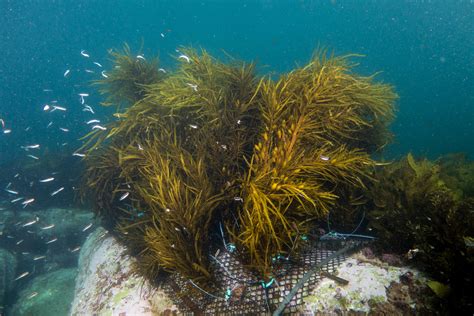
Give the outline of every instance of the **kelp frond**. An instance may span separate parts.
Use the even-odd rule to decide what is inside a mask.
[[[100,86],[99,93],[107,95],[106,100],[101,104],[105,106],[115,105],[116,106],[132,104],[144,98],[145,94],[145,86],[151,84],[159,82],[165,77],[164,73],[159,71],[159,59],[156,57],[150,59],[146,59],[140,54],[136,55],[132,53],[129,46],[126,43],[121,51],[111,51],[111,55],[113,63],[113,68],[106,72],[105,78],[94,82]]]
[[[209,233],[220,222],[224,223],[246,264],[264,278],[272,278],[272,257],[281,254],[298,255],[301,245],[301,237],[309,232],[314,221],[325,217],[337,204],[341,197],[358,200],[358,190],[364,189],[374,162],[368,155],[387,141],[387,125],[393,117],[393,103],[396,97],[391,86],[373,82],[373,77],[362,77],[353,73],[347,57],[335,57],[321,52],[307,65],[282,76],[276,81],[255,75],[255,64],[234,61],[222,63],[203,50],[180,49],[177,70],[164,76],[157,70],[158,62],[134,57],[126,45],[123,52],[114,54],[116,66],[100,84],[110,103],[132,105],[116,115],[118,120],[108,125],[107,130],[91,133],[86,144],[86,185],[93,194],[100,215],[107,218],[122,240],[143,263],[139,270],[153,280],[164,271],[177,273],[205,287],[213,280],[208,257],[210,249],[217,247]]]

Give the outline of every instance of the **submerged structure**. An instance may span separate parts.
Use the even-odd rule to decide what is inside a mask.
[[[374,81],[374,76],[362,76],[353,72],[353,55],[338,57],[319,50],[308,64],[276,78],[258,75],[254,64],[231,59],[225,63],[214,58],[203,50],[181,49],[177,69],[171,72],[161,68],[158,59],[148,60],[135,57],[126,45],[124,51],[113,53],[115,66],[106,78],[96,83],[107,97],[105,104],[117,107],[116,120],[108,125],[106,130],[95,130],[87,136],[85,160],[87,164],[84,191],[94,201],[97,213],[137,259],[136,270],[157,286],[172,275],[188,281],[181,290],[196,295],[206,294],[230,297],[240,290],[235,288],[223,293],[214,293],[222,279],[214,272],[220,269],[219,252],[223,251],[236,257],[255,282],[267,288],[276,280],[283,266],[302,259],[307,240],[312,239],[321,222],[326,222],[329,215],[341,227],[355,227],[362,212],[379,211],[384,207],[379,197],[396,196],[380,181],[381,173],[374,168],[379,165],[370,155],[382,149],[392,139],[388,127],[394,116],[394,103],[397,97],[392,86]],[[416,174],[420,172],[411,158],[407,159]]]

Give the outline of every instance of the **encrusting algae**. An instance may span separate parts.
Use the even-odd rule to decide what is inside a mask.
[[[273,277],[272,258],[278,255],[298,257],[303,238],[314,226],[316,221],[324,219],[332,209],[341,208],[339,202],[352,199],[371,182],[371,174],[376,163],[369,155],[379,150],[390,140],[388,125],[394,117],[394,102],[397,97],[390,85],[374,82],[374,76],[365,77],[355,74],[350,59],[357,56],[336,57],[324,51],[318,51],[307,65],[283,75],[277,80],[256,75],[256,64],[231,60],[227,63],[220,62],[203,50],[182,49],[176,71],[159,71],[159,60],[136,59],[127,46],[123,52],[113,54],[115,65],[106,78],[98,82],[107,97],[107,104],[113,104],[124,111],[114,115],[119,119],[109,124],[106,131],[96,130],[88,135],[85,147],[87,168],[84,194],[90,194],[96,205],[97,212],[138,259],[138,270],[156,284],[163,273],[177,273],[205,289],[212,288],[213,278],[209,254],[225,245],[232,245],[249,269],[266,282]],[[344,205],[349,213],[352,206]]]

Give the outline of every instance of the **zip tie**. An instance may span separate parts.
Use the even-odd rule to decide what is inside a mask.
[[[264,289],[265,289],[271,286],[275,280],[273,277],[268,283],[266,283],[263,281],[261,281],[261,284]]]

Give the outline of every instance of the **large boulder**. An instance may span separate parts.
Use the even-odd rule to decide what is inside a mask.
[[[134,274],[132,269],[135,259],[127,255],[124,247],[112,236],[102,228],[97,228],[88,238],[82,247],[79,259],[79,271],[76,283],[75,293],[70,315],[132,315],[136,316],[157,315],[167,312],[178,311],[176,307],[161,289],[153,289],[148,282],[141,277]]]

